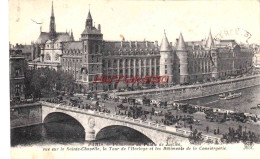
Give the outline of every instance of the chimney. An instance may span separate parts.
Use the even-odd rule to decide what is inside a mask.
[[[158,41],[155,41],[154,43],[155,47],[158,47]]]
[[[148,47],[148,41],[145,41],[146,47]]]
[[[132,46],[132,42],[130,40],[129,43],[130,49]]]
[[[98,24],[98,30],[101,31],[101,26],[102,25]]]
[[[136,49],[138,46],[137,45],[137,41],[135,41],[135,45]]]

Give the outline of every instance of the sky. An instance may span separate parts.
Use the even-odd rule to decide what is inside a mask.
[[[101,29],[103,34],[104,40],[121,40],[120,34],[124,36],[126,40],[145,40],[153,41],[157,40],[160,42],[163,36],[164,28],[170,42],[175,42],[175,39],[179,37],[181,31],[185,41],[201,40],[206,38],[211,30],[213,37],[227,30],[230,31],[239,28],[240,34],[231,34],[221,37],[224,39],[244,39],[244,33],[249,32],[251,36],[248,42],[260,44],[260,2],[255,0],[223,1],[225,0],[215,1],[206,0],[188,1],[190,0],[182,1],[134,1],[102,0],[96,1],[88,0],[53,0],[56,25],[56,32],[63,32],[72,28],[75,40],[79,40],[80,36],[84,29],[89,7],[96,26],[101,23]],[[42,31],[49,31],[49,25],[51,13],[51,0],[9,0],[9,40],[11,44],[20,43],[29,45],[32,41],[36,41],[40,33],[40,26],[42,26]],[[31,20],[44,24],[40,25]]]

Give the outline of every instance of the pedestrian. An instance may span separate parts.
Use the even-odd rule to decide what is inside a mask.
[[[219,128],[218,126],[217,130],[217,134],[219,134],[220,133]]]
[[[190,131],[192,131],[192,125],[190,125]]]
[[[207,125],[206,130],[208,134],[209,131],[209,127]]]
[[[214,129],[214,135],[216,135],[216,129]]]

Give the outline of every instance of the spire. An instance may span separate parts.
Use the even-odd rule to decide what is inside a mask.
[[[53,0],[52,3],[52,7],[51,16],[54,17],[54,13],[53,4]]]
[[[88,19],[92,19],[92,17],[89,9],[87,20]]]
[[[164,35],[161,43],[160,50],[161,51],[166,51],[164,52],[168,51],[170,51],[168,52],[172,51],[172,48],[169,43],[167,38],[165,30],[164,31]]]
[[[70,37],[71,41],[74,41],[74,38],[72,29],[71,28],[71,33]]]
[[[181,32],[178,40],[177,49],[178,50],[186,50],[185,43]]]
[[[86,27],[90,27],[91,29],[92,25],[93,22],[92,17],[89,9],[88,15],[86,21]]]
[[[206,48],[210,48],[214,46],[214,42],[211,32],[211,28],[209,34],[207,41],[206,42]]]
[[[55,20],[54,13],[53,4],[53,0],[52,3],[52,9],[51,13],[50,22],[49,30],[51,39],[54,39],[56,34],[56,29]]]

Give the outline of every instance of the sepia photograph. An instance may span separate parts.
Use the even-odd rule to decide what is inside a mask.
[[[238,154],[230,152],[248,152],[259,155],[260,145],[260,1],[255,0],[227,1],[207,0],[185,1],[175,0],[171,1],[163,0],[146,1],[108,0],[8,0],[9,68],[9,102],[10,124],[10,140],[11,158],[15,159],[24,158],[28,159],[51,158],[81,158],[79,154],[91,153],[92,157],[104,153],[115,153],[114,159],[129,153],[147,154],[145,158],[159,158],[165,154],[169,157],[177,153],[200,152],[229,154],[220,158],[238,158]],[[148,152],[157,152],[156,155],[148,157]]]

